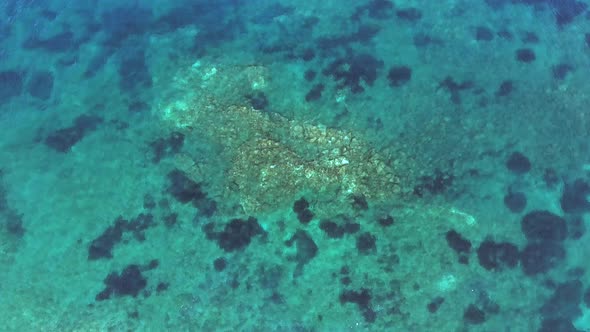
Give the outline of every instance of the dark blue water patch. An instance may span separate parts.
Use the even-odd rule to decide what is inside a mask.
[[[104,43],[109,46],[116,47],[120,46],[124,40],[133,35],[140,35],[148,32],[154,19],[151,9],[142,7],[138,5],[117,7],[103,13],[100,22],[102,28],[106,36]]]
[[[535,51],[529,48],[522,48],[515,51],[515,59],[520,62],[528,64],[529,63],[531,63],[536,60],[536,56]]]
[[[192,203],[193,206],[197,208],[200,216],[211,217],[217,210],[217,202],[208,196],[203,190],[201,183],[198,183],[190,179],[185,173],[178,170],[170,171],[167,176],[169,181],[169,185],[165,190],[170,194],[179,202],[183,204]]]
[[[118,71],[120,79],[119,86],[122,91],[133,94],[135,92],[139,89],[144,89],[152,87],[152,77],[146,62],[144,50],[139,48],[131,48],[126,52],[121,53],[122,58],[119,64]]]
[[[49,71],[39,71],[32,74],[27,84],[27,91],[30,95],[34,97],[43,100],[48,100],[51,96],[54,84],[54,78],[53,74]]]
[[[0,170],[0,231],[4,231],[10,235],[18,238],[22,238],[26,231],[23,221],[23,214],[18,212],[18,211],[9,205],[7,188],[4,182],[4,174],[2,170]]]
[[[74,120],[74,125],[56,130],[49,134],[44,141],[46,145],[57,152],[66,153],[70,151],[72,147],[80,141],[89,133],[97,129],[98,125],[104,121],[101,117],[90,115],[81,115]]]
[[[10,70],[6,71],[0,71],[0,105],[7,102],[14,97],[16,97],[22,94],[24,82],[24,72],[15,70]]]
[[[79,46],[79,42],[76,38],[73,32],[69,31],[64,31],[50,37],[44,38],[37,35],[35,33],[27,38],[22,44],[23,48],[28,49],[41,49],[49,52],[56,53],[64,52],[68,51],[77,50]]]
[[[475,32],[475,39],[478,41],[492,41],[494,38],[494,33],[490,28],[483,26],[477,26]]]

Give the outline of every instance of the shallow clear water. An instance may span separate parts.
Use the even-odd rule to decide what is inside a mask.
[[[7,1],[0,3],[0,295],[1,331],[590,331],[590,281],[588,277],[590,190],[589,102],[590,24],[586,0],[332,1],[262,0],[176,1]]]

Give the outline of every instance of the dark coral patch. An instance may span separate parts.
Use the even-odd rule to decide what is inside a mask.
[[[561,217],[548,211],[542,210],[536,210],[527,214],[522,218],[521,225],[522,232],[524,233],[528,240],[549,241],[562,241],[566,239],[568,233],[566,220]]]
[[[149,144],[152,150],[152,154],[153,156],[152,161],[155,163],[159,163],[162,159],[173,155],[177,153],[182,149],[184,142],[184,135],[179,132],[173,132],[167,137],[163,138],[159,138],[153,141]]]
[[[70,151],[72,147],[80,141],[90,132],[94,131],[103,121],[101,117],[89,115],[81,115],[74,120],[74,124],[72,126],[56,130],[47,136],[45,140],[45,144],[56,151],[66,153]]]
[[[513,243],[503,242],[498,243],[490,240],[486,240],[480,244],[477,250],[477,254],[480,265],[487,270],[496,271],[500,271],[516,267],[519,260],[519,253],[518,249]]]
[[[225,225],[223,230],[219,232],[214,231],[213,228],[214,224],[210,223],[205,225],[203,229],[208,239],[216,241],[219,247],[226,252],[238,251],[243,249],[249,245],[253,237],[266,233],[258,223],[255,217],[250,217],[246,220],[237,218],[232,220]]]
[[[52,93],[54,82],[54,78],[52,73],[48,71],[40,71],[34,73],[30,79],[27,85],[27,90],[30,95],[34,97],[42,100],[46,100],[50,98]]]
[[[14,70],[0,72],[0,105],[7,102],[14,97],[21,95],[22,93],[24,83],[24,73]]]
[[[582,178],[576,180],[572,183],[566,183],[564,187],[562,195],[560,200],[560,204],[563,211],[567,213],[582,213],[590,211],[590,201],[588,201],[588,197],[590,194],[590,184]]]
[[[105,289],[96,295],[96,300],[100,301],[108,299],[113,295],[120,297],[123,296],[129,296],[136,297],[147,285],[147,281],[138,265],[133,264],[128,266],[119,274],[115,272],[111,273],[104,279]]]
[[[407,66],[395,66],[390,69],[387,76],[390,86],[395,87],[399,87],[407,83],[411,79],[412,75],[412,69]]]
[[[506,160],[506,165],[507,169],[514,173],[519,174],[523,174],[529,172],[531,168],[531,163],[529,159],[525,155],[520,152],[513,152],[509,157],[507,161]]]
[[[504,203],[507,208],[512,212],[514,213],[518,213],[522,212],[525,208],[527,204],[527,200],[525,194],[521,192],[514,192],[510,191],[509,193],[504,196]]]
[[[338,59],[334,61],[327,67],[323,70],[323,74],[326,75],[332,76],[337,83],[337,88],[343,88],[348,87],[352,93],[359,93],[364,92],[366,86],[372,86],[377,77],[379,71],[383,66],[383,62],[366,53],[363,53],[349,57]]]
[[[532,243],[526,246],[521,253],[521,264],[523,271],[526,275],[530,276],[546,272],[558,265],[561,261],[565,259],[566,253],[564,248],[559,243],[553,242],[541,242],[537,243]]]

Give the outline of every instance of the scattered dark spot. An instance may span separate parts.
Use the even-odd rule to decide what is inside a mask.
[[[142,113],[147,111],[151,108],[149,106],[146,102],[140,101],[134,101],[127,106],[128,111],[134,113]]]
[[[524,193],[520,192],[514,192],[510,191],[509,193],[504,196],[504,203],[505,205],[511,212],[516,213],[520,213],[525,209],[527,202],[526,196]]]
[[[528,63],[529,63],[533,62],[536,58],[536,56],[533,50],[528,48],[521,48],[523,49],[518,49],[516,52],[516,59],[521,62]]]
[[[375,251],[376,249],[376,237],[370,233],[366,232],[361,234],[357,237],[356,243],[356,247],[359,253],[364,254],[368,254]]]
[[[552,71],[554,79],[558,80],[562,80],[566,78],[567,74],[571,72],[574,68],[570,65],[561,63],[563,64],[559,64],[552,67]]]
[[[390,86],[394,87],[398,87],[403,85],[409,81],[412,75],[412,71],[409,67],[405,66],[395,66],[397,67],[392,67],[389,71],[387,76]]]
[[[143,200],[143,205],[144,209],[148,209],[150,210],[156,207],[156,202],[153,196],[149,194],[145,194]]]
[[[583,179],[579,178],[581,179],[577,179],[572,183],[566,183],[564,187],[562,195],[560,200],[560,204],[562,209],[565,213],[582,213],[590,211],[590,202],[588,201],[588,197],[590,194],[590,184]]]
[[[470,253],[472,245],[470,241],[454,230],[451,230],[446,233],[445,237],[448,245],[452,249],[459,255],[466,254]]]
[[[153,157],[151,162],[159,163],[162,159],[173,155],[177,153],[182,149],[184,142],[185,137],[182,133],[178,132],[172,132],[168,137],[164,138],[159,138],[149,143],[152,150]]]
[[[313,219],[314,215],[309,209],[306,209],[296,214],[298,218],[298,219],[301,223],[306,224],[310,222]]]
[[[482,26],[477,26],[479,27],[476,27],[475,35],[475,39],[478,41],[489,41],[493,40],[494,36],[494,34],[492,30],[486,27]]]
[[[486,321],[486,317],[485,312],[473,304],[470,304],[466,309],[464,312],[463,319],[466,323],[474,325],[478,325],[483,323]]]
[[[537,332],[583,332],[576,328],[571,321],[565,318],[552,318],[548,319],[543,319],[540,328]]]
[[[157,293],[161,293],[165,291],[169,288],[169,283],[165,282],[161,282],[157,284],[156,291]]]
[[[507,40],[511,40],[513,39],[513,35],[510,31],[506,30],[501,30],[497,32],[497,35],[501,38]]]
[[[362,313],[365,320],[370,323],[374,322],[376,318],[376,314],[371,307],[370,303],[371,297],[369,290],[362,287],[360,291],[347,290],[341,293],[340,296],[340,304],[353,303],[357,304],[358,308]]]
[[[551,297],[544,303],[540,310],[541,313],[545,319],[550,318],[565,318],[572,320],[583,314],[579,306],[582,302],[583,286],[579,280],[571,280],[558,285]]]
[[[522,232],[523,232],[528,240],[551,241],[563,241],[567,236],[567,225],[565,219],[548,211],[542,210],[536,210],[527,214],[522,218],[521,225]]]
[[[386,216],[378,219],[378,223],[383,227],[388,227],[394,224],[394,222],[395,222],[393,217],[389,215]]]
[[[255,91],[254,93],[246,95],[246,97],[248,100],[251,106],[256,110],[262,111],[267,110],[267,109],[269,105],[268,99],[263,91]]]
[[[590,47],[590,33],[586,33],[585,36],[585,43],[587,47]]]
[[[172,227],[177,223],[178,215],[177,213],[172,213],[164,217],[164,223],[167,228],[171,228]]]
[[[65,31],[45,39],[36,35],[31,36],[22,44],[23,48],[28,49],[41,49],[50,52],[55,53],[68,51],[72,50],[76,50],[79,46],[79,42],[75,40],[75,37],[73,33],[69,31]]]
[[[8,233],[16,237],[21,238],[23,237],[26,231],[23,225],[23,215],[12,209],[6,209],[5,211],[1,211],[3,215],[4,221],[4,225]]]
[[[332,76],[337,83],[337,88],[341,88],[348,87],[352,93],[357,94],[365,91],[363,85],[372,86],[377,77],[378,72],[383,66],[383,62],[366,53],[361,54],[334,60],[328,67],[323,70],[323,74]]]
[[[443,44],[442,40],[431,36],[425,33],[418,33],[414,35],[413,40],[413,44],[417,47],[419,48],[424,47],[431,45],[441,45]]]
[[[133,264],[128,266],[119,274],[115,272],[111,273],[104,279],[105,289],[96,295],[96,301],[100,301],[108,299],[113,295],[120,297],[121,296],[128,296],[137,297],[140,291],[144,289],[147,285],[147,281],[142,274],[140,267],[137,265]]]
[[[507,169],[517,174],[523,174],[529,172],[531,168],[531,164],[528,158],[523,154],[519,152],[513,152],[509,157],[506,163]]]
[[[566,253],[563,247],[558,242],[548,241],[528,244],[521,253],[521,264],[523,271],[526,275],[530,276],[546,272],[553,268],[561,261],[565,259]]]
[[[577,240],[579,239],[585,234],[586,230],[586,226],[584,221],[582,217],[580,216],[576,216],[571,220],[569,221],[568,226],[568,236],[570,239]]]
[[[255,217],[250,217],[246,220],[240,219],[233,219],[225,225],[223,231],[218,232],[213,231],[214,224],[210,223],[203,226],[203,229],[208,239],[217,241],[219,247],[226,252],[229,252],[241,250],[248,246],[254,236],[264,234],[264,231],[257,221]]]
[[[422,17],[422,13],[419,9],[411,7],[412,8],[401,9],[396,11],[396,16],[401,19],[413,22],[420,20]]]
[[[351,195],[351,204],[353,209],[357,211],[365,211],[369,209],[369,206],[367,201],[364,195],[360,194],[358,195],[355,194]]]
[[[347,234],[354,234],[360,230],[360,224],[347,221],[340,225],[333,221],[326,220],[321,221],[319,226],[322,231],[330,238],[335,239],[341,238]]]
[[[286,241],[286,246],[291,246],[294,242],[296,246],[296,250],[295,261],[298,263],[292,276],[295,278],[303,274],[303,267],[313,259],[317,255],[318,249],[316,244],[308,233],[302,230],[298,230],[290,239]]]
[[[174,170],[168,173],[168,177],[170,184],[167,190],[178,202],[183,203],[187,203],[192,201],[196,201],[204,199],[206,195],[202,190],[200,184],[192,180],[186,176],[186,174],[178,170]]]
[[[123,53],[123,58],[119,64],[118,71],[120,79],[119,85],[122,91],[132,93],[136,91],[136,89],[144,89],[152,87],[152,77],[146,62],[144,50],[138,49],[130,49]]]
[[[226,268],[227,264],[226,260],[223,258],[221,257],[214,260],[214,269],[217,271],[222,271]]]
[[[305,79],[310,82],[314,80],[317,75],[316,71],[310,69],[305,71],[304,76]]]
[[[323,83],[319,83],[314,85],[311,89],[305,96],[306,103],[307,102],[309,102],[317,100],[321,98],[322,94],[323,91],[325,87]]]
[[[54,81],[53,74],[48,71],[40,71],[34,73],[30,79],[27,85],[27,90],[30,95],[34,97],[42,100],[46,100],[50,98],[52,92]]]
[[[150,227],[154,226],[153,216],[150,214],[146,214],[140,213],[135,219],[128,221],[119,216],[115,221],[113,225],[109,226],[102,234],[91,242],[88,251],[88,260],[95,260],[103,258],[109,259],[113,257],[112,251],[115,245],[122,241],[124,232],[131,232],[138,241],[143,241],[145,238],[144,231]]]
[[[510,80],[506,80],[502,82],[499,87],[495,94],[498,97],[504,97],[510,95],[514,89],[514,86],[512,81]]]
[[[544,170],[543,176],[543,180],[544,180],[546,185],[550,188],[554,188],[559,182],[559,177],[556,171],[552,168],[548,168]]]
[[[301,59],[305,61],[306,62],[313,60],[315,57],[315,53],[312,48],[308,48],[304,49],[301,55]]]
[[[69,152],[71,148],[84,138],[86,134],[95,130],[99,124],[103,122],[102,117],[87,115],[81,115],[74,120],[74,125],[66,128],[58,129],[46,137],[45,144],[56,151],[64,153]]]
[[[448,173],[445,173],[438,169],[435,169],[434,174],[430,176],[423,176],[420,180],[420,184],[414,187],[414,194],[419,197],[423,197],[425,190],[434,195],[443,193],[453,184],[454,176]]]
[[[14,97],[16,97],[22,94],[23,86],[23,79],[24,73],[12,70],[0,72],[0,105],[7,102]]]
[[[113,47],[118,47],[129,37],[133,35],[140,35],[146,32],[152,23],[153,15],[151,10],[138,5],[128,5],[124,6],[112,8],[101,15],[101,23],[102,29],[105,33],[106,36],[103,44]]]
[[[532,32],[525,32],[524,36],[522,37],[522,41],[525,43],[530,43],[535,44],[539,42],[540,41],[539,38],[536,33]]]
[[[256,272],[259,277],[259,283],[261,288],[266,289],[275,289],[279,286],[284,274],[284,267],[281,265],[274,265],[268,266],[260,264]]]
[[[443,297],[439,296],[436,296],[429,304],[428,302],[427,308],[430,313],[436,313],[445,300]]]
[[[471,81],[467,81],[460,83],[453,81],[455,80],[448,75],[439,85],[438,89],[442,88],[449,92],[451,96],[451,101],[455,104],[461,104],[461,97],[460,93],[461,91],[470,89],[474,87],[474,83]]]
[[[99,72],[103,69],[106,64],[115,51],[115,48],[108,47],[101,50],[90,59],[83,74],[83,77],[88,79],[93,77]]]
[[[482,242],[477,250],[477,254],[480,265],[487,270],[489,270],[497,272],[516,267],[519,260],[519,253],[518,249],[513,243],[503,242],[498,243],[487,239],[486,241]]]
[[[299,200],[295,201],[293,206],[293,210],[295,213],[299,213],[309,208],[309,204],[307,200],[303,197],[302,196]]]
[[[363,14],[367,13],[370,18],[378,19],[381,20],[390,18],[392,16],[394,4],[388,0],[373,0],[368,3],[364,5],[357,7],[355,11],[351,17],[351,19],[356,21],[360,20]]]

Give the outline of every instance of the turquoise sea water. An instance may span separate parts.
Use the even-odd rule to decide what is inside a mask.
[[[469,331],[528,332],[590,331],[590,234],[590,110],[590,11],[586,0],[445,0],[441,1],[377,0],[255,0],[129,1],[3,0],[0,9],[0,331]]]

